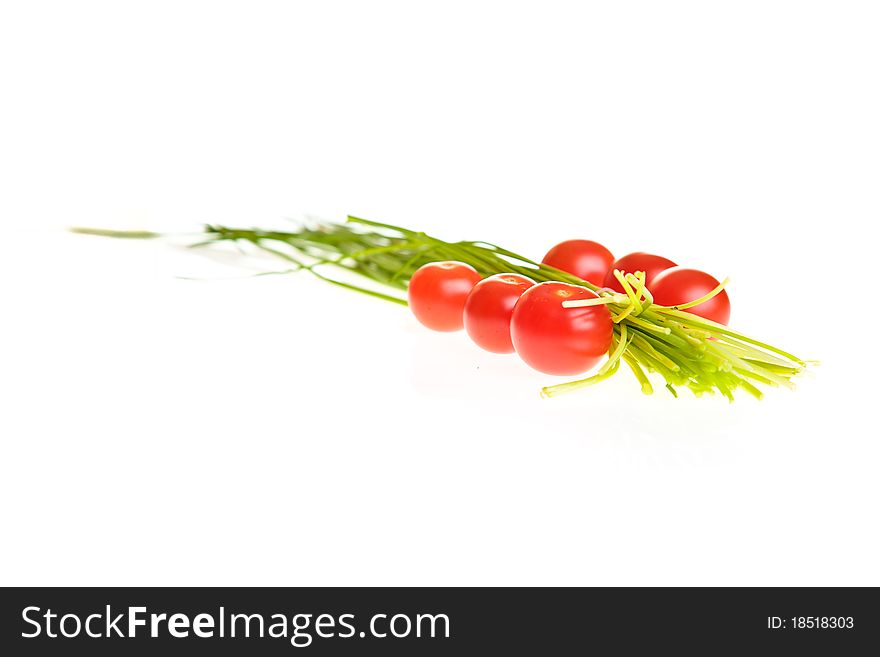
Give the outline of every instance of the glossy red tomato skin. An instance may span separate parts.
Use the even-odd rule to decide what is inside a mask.
[[[463,326],[463,311],[467,297],[475,285],[483,278],[474,268],[465,263],[453,261],[431,262],[419,268],[410,279],[407,292],[409,307],[420,323],[433,330],[447,332],[461,330]]]
[[[525,291],[535,285],[535,281],[527,277],[510,273],[489,276],[477,283],[471,291],[465,304],[463,317],[465,330],[474,342],[483,349],[495,353],[513,353],[514,349],[510,335],[510,322],[514,306]]]
[[[574,375],[582,373],[594,367],[607,352],[612,338],[613,326],[610,313],[605,305],[576,308],[562,308],[562,301],[569,300],[598,298],[595,293],[584,287],[558,282],[546,282],[534,286],[524,292],[514,308],[511,320],[511,338],[516,351],[527,364],[541,372],[554,375]]]
[[[599,243],[587,240],[569,240],[560,243],[549,250],[542,260],[543,263],[578,277],[600,287],[608,270],[614,260],[613,254],[605,247]]]
[[[719,285],[719,281],[710,275],[699,270],[682,267],[673,267],[662,272],[656,276],[650,289],[655,303],[667,306],[673,306],[686,303],[697,299],[709,293]],[[686,311],[721,324],[725,325],[729,322],[731,308],[730,301],[726,290],[722,290],[719,294],[705,302],[685,310]]]
[[[650,292],[653,281],[659,273],[678,264],[662,256],[641,252],[636,252],[621,257],[614,261],[605,275],[603,285],[620,293],[624,292],[623,288],[614,275],[614,270],[618,269],[626,273],[634,273],[642,270],[646,275],[646,286]]]

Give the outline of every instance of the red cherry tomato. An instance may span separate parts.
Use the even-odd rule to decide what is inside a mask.
[[[468,334],[477,345],[488,351],[496,353],[512,353],[514,349],[510,335],[510,322],[513,309],[520,297],[526,290],[535,285],[535,281],[525,276],[510,273],[490,276],[477,283],[468,296],[464,309],[464,326]]]
[[[628,273],[634,273],[642,270],[646,275],[646,286],[650,291],[653,280],[659,273],[669,268],[677,266],[675,262],[661,256],[640,252],[636,252],[624,256],[615,260],[606,273],[603,284],[606,288],[610,288],[620,293],[625,292],[613,273],[615,269]]]
[[[541,262],[555,268],[571,274],[596,285],[601,286],[608,270],[614,260],[612,253],[602,245],[596,242],[585,240],[570,240],[559,243],[549,250]]]
[[[569,300],[598,298],[595,293],[584,287],[558,282],[546,282],[534,286],[525,291],[514,307],[511,322],[511,338],[516,351],[525,362],[535,369],[548,374],[561,375],[573,375],[582,373],[597,364],[607,352],[612,338],[613,324],[610,313],[605,305],[576,308],[563,308],[562,301]]]
[[[662,272],[655,277],[651,289],[654,302],[661,305],[672,306],[693,301],[709,293],[719,285],[719,281],[707,273],[698,270],[681,267],[673,267]],[[730,316],[730,302],[726,290],[722,290],[719,294],[696,306],[684,310],[721,324],[727,324]]]
[[[417,319],[428,328],[439,331],[455,331],[463,329],[463,310],[468,295],[476,284],[482,277],[474,268],[465,263],[453,261],[427,263],[417,270],[411,278],[408,287],[408,299],[410,308]]]

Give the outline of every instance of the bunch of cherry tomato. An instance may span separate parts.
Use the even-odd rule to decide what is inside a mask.
[[[463,328],[478,346],[495,353],[517,353],[527,364],[544,373],[556,375],[577,375],[594,367],[608,351],[613,333],[611,314],[605,305],[565,308],[562,301],[598,298],[598,294],[585,287],[562,282],[537,283],[528,277],[513,273],[503,273],[484,278],[469,264],[453,261],[427,263],[414,273],[408,287],[409,305],[416,318],[428,328],[439,331],[457,331]],[[615,259],[609,250],[596,242],[585,240],[569,240],[556,245],[543,257],[543,263],[599,286],[622,293],[623,289],[614,274],[615,269],[626,273],[645,272],[645,283],[656,304],[671,306],[687,303],[705,296],[720,284],[715,278],[702,271],[682,267],[662,256],[638,252]],[[722,324],[729,321],[730,303],[725,290],[687,311]]]

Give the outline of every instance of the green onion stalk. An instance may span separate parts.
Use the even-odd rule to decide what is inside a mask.
[[[763,386],[794,388],[793,379],[807,368],[808,362],[777,348],[686,311],[722,291],[727,281],[705,296],[675,307],[654,304],[642,272],[630,273],[614,272],[624,291],[623,295],[485,241],[447,242],[418,231],[350,216],[345,223],[324,223],[291,231],[206,225],[200,238],[190,246],[201,248],[228,242],[247,243],[288,263],[282,273],[307,272],[328,283],[400,305],[407,305],[405,293],[409,279],[420,266],[433,261],[452,260],[468,263],[484,276],[511,272],[530,277],[537,282],[560,281],[585,287],[599,294],[597,299],[561,302],[567,307],[606,304],[615,323],[607,361],[591,376],[542,388],[542,395],[551,397],[584,388],[613,376],[623,364],[632,371],[644,394],[653,394],[654,386],[648,374],[660,375],[672,396],[685,387],[697,396],[719,393],[732,402],[737,390],[761,399]],[[116,231],[76,227],[74,232],[112,237],[143,239],[164,237],[159,233],[147,231]],[[350,282],[360,277],[383,286],[383,291]],[[356,275],[341,278],[330,273],[332,269]]]

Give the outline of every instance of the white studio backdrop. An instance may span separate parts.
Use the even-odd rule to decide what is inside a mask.
[[[637,584],[878,585],[876,382],[874,243],[880,169],[879,10],[870,2],[598,3],[537,2],[3,2],[0,7],[0,215],[3,235],[0,390],[1,584],[221,585]],[[552,401],[537,396],[548,380],[515,359],[481,352],[462,335],[430,334],[400,308],[297,276],[249,277],[280,266],[270,260],[188,251],[176,243],[117,242],[65,233],[70,224],[192,232],[205,222],[269,226],[316,217],[340,221],[348,212],[453,238],[483,238],[536,257],[562,238],[596,239],[618,254],[645,249],[731,279],[732,326],[823,363],[792,392],[771,391],[763,402],[642,396],[627,371],[605,385]]]

